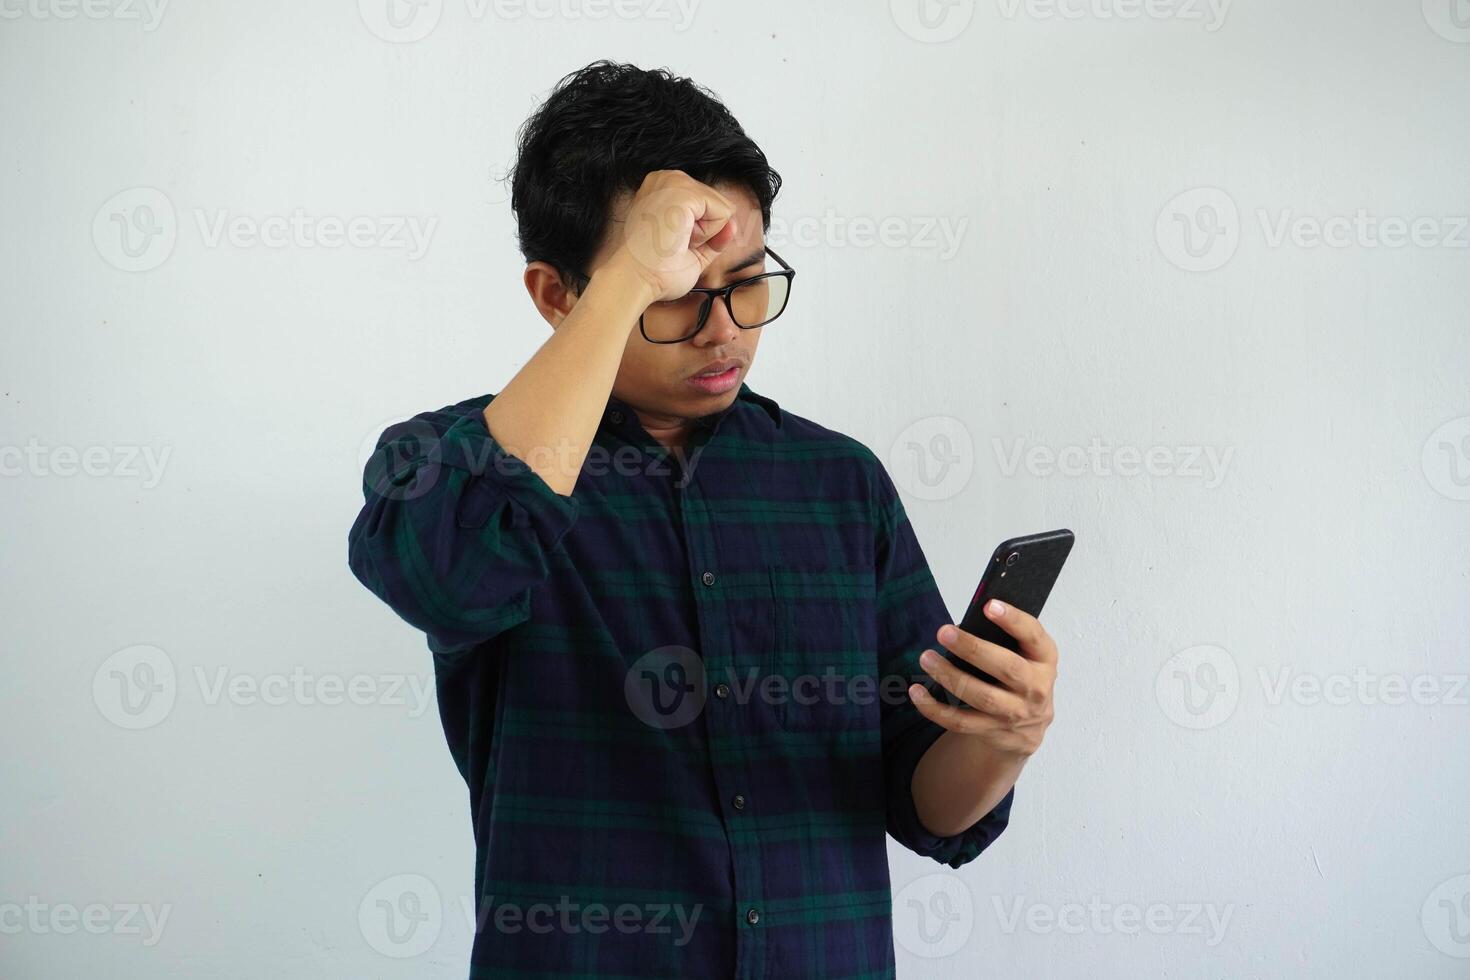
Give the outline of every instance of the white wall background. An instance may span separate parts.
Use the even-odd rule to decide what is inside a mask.
[[[1470,525],[1469,192],[1470,7],[1460,0],[1204,4],[1204,0],[995,0],[884,4],[625,0],[627,7],[428,0],[395,29],[385,4],[90,0],[0,0],[0,421],[4,670],[0,677],[0,974],[8,978],[463,977],[473,857],[466,793],[441,738],[424,642],[351,578],[345,563],[363,443],[391,420],[501,387],[547,335],[522,291],[505,186],[515,128],[561,74],[604,55],[690,74],[722,95],[787,179],[771,238],[801,272],[792,309],[766,336],[750,383],[794,411],[860,438],[887,459],[955,616],[994,542],[1016,533],[1070,525],[1079,543],[1045,619],[1063,650],[1057,721],[1019,790],[1011,829],[989,853],[955,874],[891,846],[901,976],[950,978],[1470,976],[1470,691],[1466,691]],[[425,953],[396,959],[372,905],[407,888],[433,891],[443,904]],[[282,245],[214,235],[220,221],[264,229],[299,212],[303,238]],[[363,217],[371,242],[331,248],[318,236]],[[427,249],[401,247],[395,215],[427,229]],[[324,702],[355,683],[359,704]]]

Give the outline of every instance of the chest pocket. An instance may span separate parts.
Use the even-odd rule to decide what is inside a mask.
[[[864,661],[858,651],[848,649],[857,639],[851,627],[856,612],[842,609],[839,600],[821,596],[818,578],[781,564],[768,565],[768,582],[773,624],[772,645],[764,669],[771,678],[771,709],[780,727],[792,732],[837,732],[865,724],[871,711],[873,720],[878,717],[876,678],[862,667]]]

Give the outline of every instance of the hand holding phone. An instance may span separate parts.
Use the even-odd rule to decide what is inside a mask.
[[[1070,530],[1061,529],[1006,540],[997,547],[985,569],[959,628],[980,638],[1019,653],[1019,643],[985,615],[983,609],[986,602],[997,599],[1034,617],[1039,616],[1076,538]],[[950,659],[956,666],[992,684],[998,683],[994,678],[957,656],[951,655]]]

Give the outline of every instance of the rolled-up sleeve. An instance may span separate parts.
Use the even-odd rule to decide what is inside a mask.
[[[498,443],[490,433],[482,413],[482,400],[421,414],[385,428],[363,470],[364,504],[349,532],[348,564],[355,577],[407,622],[425,633],[434,654],[450,654],[466,650],[528,619],[531,591],[547,579],[552,555],[578,516],[578,500],[556,493],[533,469]]]
[[[881,676],[887,681],[883,690],[893,692],[882,700],[882,739],[887,796],[887,825],[890,835],[909,850],[955,869],[974,859],[1002,833],[1008,823],[1014,788],[987,814],[960,834],[942,837],[929,833],[918,818],[911,790],[912,778],[921,757],[946,730],[923,716],[906,694],[907,683],[917,681],[941,699],[953,700],[917,663],[924,648],[939,649],[935,635],[940,625],[952,621],[891,479],[876,456],[873,461],[875,480],[874,495],[876,612]]]

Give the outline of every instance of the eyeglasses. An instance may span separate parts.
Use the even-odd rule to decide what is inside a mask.
[[[767,246],[764,251],[780,264],[781,270],[762,273],[719,288],[694,287],[681,298],[653,303],[639,318],[640,331],[647,342],[658,344],[680,343],[697,335],[707,322],[715,300],[722,300],[732,321],[741,329],[753,329],[766,325],[781,315],[789,300],[795,269]]]

